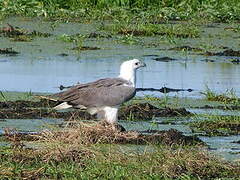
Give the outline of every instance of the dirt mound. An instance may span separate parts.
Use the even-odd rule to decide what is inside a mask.
[[[205,144],[196,136],[187,136],[183,135],[183,133],[178,131],[174,129],[169,129],[171,130],[162,130],[164,131],[152,130],[144,131],[140,132],[140,142],[143,141],[145,141],[153,143],[159,143],[167,145],[178,144],[186,145],[199,144]],[[143,134],[146,132],[150,134]]]
[[[154,117],[164,117],[183,116],[187,116],[192,114],[189,112],[184,108],[172,109],[174,108],[158,108],[148,103],[141,103],[139,104],[135,104],[127,106],[122,107],[119,112],[119,118],[122,119],[126,119],[135,120],[133,119],[140,120],[150,120]]]
[[[130,131],[120,132],[115,130],[110,126],[107,127],[100,124],[96,124],[92,125],[85,123],[81,123],[80,126],[73,128],[69,128],[62,131],[54,132],[44,132],[36,134],[36,133],[32,134],[24,133],[18,133],[15,131],[5,131],[5,137],[9,140],[15,142],[19,142],[23,140],[31,141],[42,140],[46,140],[52,139],[61,141],[65,143],[75,143],[72,141],[76,141],[76,143],[93,144],[97,143],[124,144],[132,144],[139,145],[152,144],[175,145],[194,145],[198,144],[204,145],[203,141],[201,141],[198,137],[194,136],[187,136],[183,135],[183,133],[178,131],[174,129],[159,131],[141,131],[143,132]]]

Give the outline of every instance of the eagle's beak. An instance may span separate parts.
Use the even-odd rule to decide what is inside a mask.
[[[146,64],[143,62],[141,62],[141,67],[146,67]]]

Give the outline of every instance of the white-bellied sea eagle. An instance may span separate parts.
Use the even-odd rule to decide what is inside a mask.
[[[103,120],[110,124],[116,124],[118,117],[118,109],[121,104],[129,100],[135,96],[136,92],[136,71],[138,68],[146,66],[146,64],[137,59],[132,59],[134,60],[129,60],[122,63],[120,67],[120,75],[115,78],[110,78],[100,79],[96,81],[84,84],[80,84],[73,86],[69,89],[65,91],[52,95],[52,97],[57,99],[57,100],[62,103],[53,108],[59,110],[73,107],[74,108],[85,109],[91,114],[97,114],[98,118]]]

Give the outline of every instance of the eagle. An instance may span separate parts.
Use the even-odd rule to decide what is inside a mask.
[[[51,95],[51,98],[56,100],[61,103],[53,108],[56,110],[60,110],[70,108],[82,109],[86,109],[91,115],[97,114],[97,118],[103,120],[109,124],[116,124],[118,119],[118,110],[120,105],[134,97],[136,93],[136,70],[142,67],[146,67],[145,63],[137,59],[134,59],[123,62],[120,67],[120,73],[118,77],[114,78],[106,78],[83,84],[78,84],[71,87],[65,91],[61,92]]]

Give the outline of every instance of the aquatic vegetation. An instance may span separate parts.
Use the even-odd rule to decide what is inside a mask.
[[[149,95],[145,95],[143,98],[143,100],[149,101],[153,101],[162,102],[162,99],[161,98]]]
[[[226,116],[212,115],[206,115],[202,116],[197,116],[195,117],[195,121],[187,124],[195,131],[203,131],[207,134],[206,135],[212,136],[227,135],[239,135],[240,133],[240,117],[238,116],[230,116],[224,115]]]
[[[186,24],[132,24],[121,23],[117,24],[109,24],[101,27],[102,29],[100,30],[110,31],[110,32],[124,35],[139,36],[151,36],[155,35],[164,36],[174,37],[183,38],[188,38],[186,37],[194,38],[199,37],[200,32],[198,28],[195,26],[190,25]]]
[[[126,34],[128,35],[120,36],[117,40],[117,41],[122,43],[132,45],[139,44],[143,44],[143,43],[141,39],[136,37],[131,34]]]
[[[234,64],[239,64],[240,63],[240,59],[230,59],[228,60]]]
[[[201,92],[201,94],[203,94],[206,98],[207,100],[212,101],[216,101],[223,102],[225,104],[229,104],[229,103],[233,104],[238,105],[240,101],[238,100],[240,100],[236,95],[233,89],[231,90],[227,90],[226,93],[222,94],[218,94],[214,92],[206,86],[206,90],[205,92]]]
[[[85,41],[85,36],[81,34],[77,34],[71,35],[63,34],[59,36],[58,35],[57,39],[60,40],[64,42],[70,42],[79,43],[83,43],[84,39]]]
[[[84,51],[82,50],[97,50],[101,49],[97,47],[84,46],[84,42],[87,37],[86,35],[78,34],[71,35],[63,34],[59,36],[58,35],[57,39],[62,41],[65,42],[73,43],[76,45],[73,49],[72,47],[72,50]]]
[[[21,146],[22,142],[14,138],[8,139],[12,144],[12,148],[1,147],[0,160],[0,177],[5,178],[51,178],[55,178],[59,177],[69,179],[69,178],[86,179],[100,177],[104,179],[127,178],[135,178],[139,179],[154,178],[171,178],[189,178],[194,179],[205,178],[209,179],[218,178],[237,178],[240,171],[238,164],[231,163],[220,160],[212,156],[197,146],[183,146],[151,145],[145,146],[144,151],[136,151],[130,147],[111,144],[100,145],[106,140],[103,135],[109,135],[124,138],[136,137],[134,133],[125,134],[113,132],[105,128],[99,129],[99,127],[95,127],[94,131],[90,131],[95,138],[89,137],[90,126],[84,125],[89,131],[85,131],[83,127],[69,129],[61,133],[57,134],[53,132],[46,132],[40,136],[40,145],[45,148],[34,149]],[[92,133],[97,131],[97,133]]]
[[[12,41],[25,42],[29,42],[33,40],[31,37],[24,35],[18,35],[20,36],[16,36],[9,39]]]

